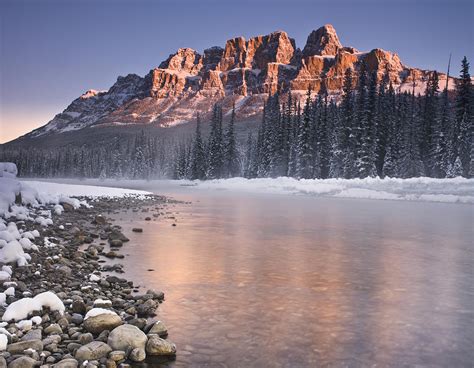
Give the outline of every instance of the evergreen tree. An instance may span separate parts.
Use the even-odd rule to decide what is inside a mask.
[[[462,61],[462,66],[459,80],[456,86],[457,97],[456,100],[456,120],[454,138],[454,147],[455,154],[459,156],[462,166],[463,175],[467,177],[469,173],[471,148],[472,144],[473,124],[473,100],[472,83],[469,68],[469,63],[465,56]]]
[[[354,124],[354,102],[352,82],[353,84],[352,68],[347,68],[345,74],[343,88],[343,95],[341,105],[341,109],[342,111],[341,116],[344,133],[342,136],[342,140],[341,145],[344,152],[344,176],[347,180],[356,176],[356,159],[357,139],[356,128]]]
[[[197,117],[196,130],[193,145],[192,155],[191,172],[191,180],[197,180],[195,179],[201,180],[205,179],[206,171],[206,162],[204,145],[201,134],[201,125],[200,116],[198,112]]]
[[[209,151],[208,158],[209,156],[208,172],[207,176],[211,179],[214,179],[222,177],[223,167],[224,162],[223,159],[223,146],[222,123],[222,108],[216,104],[214,106],[212,119],[211,124],[211,129],[209,141]]]
[[[240,175],[240,170],[238,158],[234,128],[235,116],[235,104],[233,104],[231,115],[231,118],[229,122],[225,136],[225,156],[225,173],[227,177],[234,177]]]
[[[311,141],[312,133],[312,111],[311,88],[308,88],[306,101],[305,103],[303,115],[300,128],[298,134],[298,140],[296,154],[296,178],[303,178],[308,179],[313,177],[313,146]]]

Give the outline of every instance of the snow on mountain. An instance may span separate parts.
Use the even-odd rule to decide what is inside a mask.
[[[260,114],[269,93],[292,91],[298,99],[310,87],[315,95],[322,89],[337,98],[341,93],[344,73],[347,68],[353,68],[356,83],[361,65],[365,64],[369,72],[375,72],[380,79],[387,71],[391,81],[396,88],[402,91],[414,89],[416,93],[423,93],[430,72],[405,66],[396,53],[376,48],[368,52],[361,52],[352,47],[343,47],[333,26],[326,25],[310,33],[302,51],[296,47],[295,41],[285,31],[277,31],[267,35],[253,37],[247,40],[241,36],[228,40],[224,48],[215,46],[204,50],[202,55],[190,48],[181,48],[143,77],[133,74],[118,78],[117,82],[107,91],[90,90],[75,100],[61,113],[44,126],[29,133],[28,137],[36,137],[51,133],[58,133],[76,130],[91,126],[102,126],[136,124],[154,124],[165,127],[193,121],[198,111],[205,119],[217,101],[223,105],[223,114],[228,114],[235,102],[238,119],[245,120]],[[446,84],[446,74],[440,74],[440,87]],[[449,88],[454,88],[454,79],[450,77]]]

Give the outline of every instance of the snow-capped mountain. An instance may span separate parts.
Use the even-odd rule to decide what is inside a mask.
[[[170,126],[194,120],[198,112],[205,117],[209,114],[214,103],[222,103],[224,113],[228,113],[235,102],[237,119],[249,119],[261,113],[267,95],[279,91],[284,93],[290,90],[297,95],[303,96],[310,86],[314,94],[325,88],[331,96],[340,96],[345,70],[351,67],[354,71],[355,84],[360,67],[364,62],[369,72],[376,72],[380,79],[388,70],[391,83],[402,91],[415,89],[416,93],[423,93],[430,72],[404,65],[396,53],[378,49],[362,52],[352,47],[343,47],[332,25],[326,25],[310,33],[303,50],[297,48],[294,40],[285,31],[277,31],[265,36],[258,36],[248,39],[240,37],[228,40],[224,48],[216,46],[207,49],[201,54],[190,48],[181,48],[143,77],[133,74],[118,78],[117,82],[107,91],[99,92],[90,90],[75,100],[62,112],[44,126],[29,133],[28,137],[36,137],[51,133],[58,133],[81,129],[92,125],[96,127],[115,125],[142,124],[155,124],[161,126]],[[440,73],[440,87],[445,85],[447,76]],[[454,78],[449,79],[449,88],[454,88]]]

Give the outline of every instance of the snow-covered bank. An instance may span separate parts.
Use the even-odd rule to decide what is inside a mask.
[[[121,227],[111,222],[105,214],[126,209],[137,212],[145,206],[152,206],[158,212],[167,202],[165,198],[134,190],[36,182],[20,182],[16,177],[16,165],[0,162],[0,367],[93,367],[114,367],[155,357],[173,357],[176,353],[176,345],[162,338],[167,336],[167,329],[160,320],[147,323],[165,297],[162,292],[149,290],[144,294],[132,294],[137,288],[132,281],[114,276],[107,276],[105,272],[123,273],[121,263],[105,264],[102,258],[125,258],[119,251],[129,239],[120,231]],[[107,252],[105,240],[109,243]]]
[[[249,179],[242,178],[222,179],[206,181],[179,181],[184,185],[193,185],[199,189],[220,190],[229,190],[289,194],[299,194],[330,197],[374,199],[393,200],[420,201],[455,203],[474,203],[474,179],[459,178],[445,179],[421,178],[404,179],[390,178],[381,179],[377,178],[353,179],[327,179],[323,180],[313,179],[297,179],[285,177],[273,179],[269,178]]]
[[[96,197],[111,197],[120,198],[131,195],[146,195],[151,193],[146,191],[120,188],[86,185],[68,184],[64,184],[40,181],[24,181],[23,183],[37,191],[41,197],[49,197],[53,196],[64,197],[62,196],[71,197],[81,196]]]

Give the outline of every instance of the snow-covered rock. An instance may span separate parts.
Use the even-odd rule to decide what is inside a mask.
[[[63,303],[53,292],[48,291],[39,294],[32,298],[27,297],[16,301],[10,304],[3,315],[2,320],[7,322],[10,321],[20,321],[26,319],[32,312],[37,311],[41,311],[44,307],[48,307],[52,311],[58,311],[62,314],[65,310],[65,307]]]

